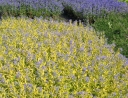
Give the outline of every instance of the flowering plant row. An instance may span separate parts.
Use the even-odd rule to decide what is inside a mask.
[[[114,52],[114,44],[108,46],[106,39],[104,38],[104,34],[100,36],[97,36],[98,32],[97,34],[91,27],[84,27],[81,23],[78,27],[76,23],[73,24],[71,23],[52,21],[43,20],[40,18],[35,18],[34,20],[26,18],[8,18],[3,20],[0,26],[0,94],[0,98],[15,98],[19,97],[24,98],[80,98],[78,97],[86,98],[91,98],[95,97],[102,98],[112,97],[110,98],[119,97],[127,98],[128,96],[128,59],[121,55],[120,51]]]
[[[1,0],[0,2],[0,6],[3,12],[4,10],[5,12],[4,14],[8,13],[9,14],[14,15],[12,14],[17,14],[17,13],[21,15],[26,14],[37,16],[41,16],[59,15],[63,13],[64,9],[67,9],[67,7],[70,7],[71,10],[72,8],[76,15],[80,15],[79,14],[84,17],[88,15],[101,16],[102,14],[102,16],[106,15],[106,13],[114,12],[117,13],[128,13],[128,5],[124,2],[120,2],[116,0]]]

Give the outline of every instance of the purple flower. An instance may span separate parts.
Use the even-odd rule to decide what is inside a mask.
[[[60,88],[58,85],[56,88],[55,86],[55,91],[58,92]]]
[[[104,80],[102,76],[100,76],[99,79],[100,82],[103,82]]]
[[[62,3],[64,7],[68,7],[68,6],[72,8],[76,13],[80,13],[84,16],[85,15],[93,15],[98,16],[96,15],[100,16],[101,14],[104,15],[105,15],[105,13],[115,12],[118,13],[123,13],[128,12],[128,6],[127,4],[123,2],[119,2],[116,0],[62,0]]]
[[[37,64],[35,64],[37,68],[39,68],[43,61],[42,59],[37,62],[35,63]]]
[[[42,92],[42,87],[37,87],[38,91],[38,92]]]
[[[92,41],[90,40],[87,42],[90,44],[92,44]]]
[[[90,81],[90,78],[87,76],[86,75],[85,81],[88,82]]]
[[[5,83],[5,79],[3,77],[2,73],[0,73],[0,83]]]
[[[79,47],[81,48],[78,50],[83,51],[84,51],[84,46],[81,46],[83,47]]]
[[[100,61],[100,60],[104,60],[108,57],[104,56],[97,56],[96,59]]]
[[[27,84],[24,84],[24,90],[27,92],[32,92],[33,88],[33,85],[29,83],[25,83]]]
[[[85,91],[81,91],[76,94],[80,95],[84,95],[85,93]]]
[[[128,59],[127,59],[124,64],[123,66],[128,66]]]
[[[88,69],[85,67],[81,70],[84,72]]]
[[[14,65],[17,65],[20,60],[20,57],[16,58],[13,60]]]
[[[48,68],[46,66],[42,66],[42,70],[46,70]]]
[[[16,78],[20,78],[21,74],[20,72],[16,72]]]
[[[63,7],[60,1],[54,0],[0,0],[0,6],[3,5],[8,5],[16,7],[14,8],[16,9],[22,6],[23,5],[30,7],[37,10],[40,9],[46,9],[51,12],[62,12],[63,8]]]
[[[120,13],[127,13],[128,11],[128,4],[124,2],[120,2],[116,0],[0,0],[0,5],[5,6],[3,5],[8,5],[16,7],[14,8],[16,9],[20,9],[21,6],[24,5],[32,8],[36,10],[43,9],[47,9],[47,11],[51,12],[62,13],[64,8],[68,8],[69,6],[77,15],[78,13],[83,16],[87,15],[91,15],[100,16],[101,14],[104,15],[107,13],[113,12]]]

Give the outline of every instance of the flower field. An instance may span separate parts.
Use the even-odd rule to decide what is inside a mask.
[[[54,16],[61,15],[64,11],[65,10],[72,10],[73,14],[77,16],[77,17],[81,17],[84,18],[88,16],[92,16],[105,17],[106,15],[107,14],[111,12],[125,14],[123,13],[128,13],[128,7],[127,3],[123,2],[119,2],[118,0],[1,0],[0,3],[0,11],[3,11],[3,13],[5,16],[8,15],[18,16],[23,15],[34,16],[38,16],[38,17],[42,15],[45,17],[48,16]]]
[[[18,19],[14,18],[9,18],[2,20],[0,27],[0,88],[0,98],[95,98],[120,98],[120,97],[124,98],[128,97],[128,59],[123,56],[120,51],[114,52],[113,48],[116,46],[114,44],[108,45],[106,40],[104,37],[104,33],[100,38],[97,34],[93,29],[89,27],[84,27],[81,23],[78,27],[76,23],[59,22],[53,20],[47,21],[49,20],[44,20],[40,18],[35,18],[34,20],[27,18],[23,17]]]
[[[128,3],[127,5],[128,0],[0,0],[0,98],[128,98]],[[80,20],[76,21],[73,20]]]

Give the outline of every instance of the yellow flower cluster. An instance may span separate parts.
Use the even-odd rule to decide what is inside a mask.
[[[76,23],[75,24],[63,22],[59,22],[51,20],[50,21],[39,18],[33,19],[35,20],[24,18],[9,18],[2,20],[0,27],[0,98],[91,98],[95,97],[100,98],[112,97],[110,98],[127,97],[128,81],[128,60],[122,55],[118,52],[114,52],[114,44],[108,45],[106,40],[103,36],[99,37],[94,30],[89,27],[84,27],[81,23],[78,27]]]

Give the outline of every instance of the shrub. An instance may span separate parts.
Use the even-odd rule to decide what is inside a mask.
[[[8,14],[6,15],[6,12],[11,14],[12,16],[13,14],[20,15],[27,15],[25,14],[36,16],[49,16],[60,15],[62,12],[63,8],[62,4],[58,1],[54,0],[11,0],[1,1],[3,0],[0,1],[0,5],[1,9],[5,12],[5,15],[8,16]],[[7,6],[6,8],[4,7]],[[6,10],[3,10],[4,9]]]
[[[100,19],[102,18],[97,19],[95,23],[94,22],[93,26],[95,29],[95,30],[100,32],[104,31],[105,33],[105,37],[108,38],[108,43],[111,44],[112,44],[114,41],[116,45],[115,50],[115,51],[119,49],[119,48],[123,48],[122,49],[121,53],[127,57],[128,59],[128,43],[127,45],[128,41],[128,16],[127,18],[128,14],[124,15],[116,14],[110,14],[104,19]]]
[[[36,98],[41,97],[54,97],[62,98],[65,97],[67,98],[72,97],[82,97],[86,98],[93,97],[98,97],[102,98],[107,97],[127,97],[128,83],[127,78],[128,80],[128,59],[121,55],[119,51],[115,52],[113,50],[115,46],[114,44],[108,46],[106,39],[104,38],[104,34],[98,37],[96,33],[92,28],[88,27],[84,28],[82,24],[78,27],[75,22],[74,24],[62,22],[59,23],[55,21],[51,20],[52,21],[42,20],[41,18],[37,18],[33,20],[32,19],[22,18],[14,19],[16,18],[8,18],[3,20],[0,26],[0,87],[0,97],[4,98],[9,97],[23,97],[21,98],[28,97],[26,98],[32,97]]]
[[[65,7],[69,6],[77,13],[75,14],[80,13],[81,13],[83,17],[90,16],[101,17],[105,17],[108,13],[112,12],[119,13],[125,14],[123,13],[128,13],[128,6],[127,4],[123,2],[119,2],[116,0],[62,0],[63,7],[64,5]]]

